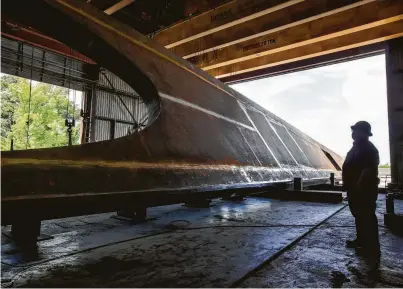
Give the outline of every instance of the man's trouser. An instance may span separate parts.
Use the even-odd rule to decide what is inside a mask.
[[[376,202],[377,198],[378,190],[377,188],[369,188],[367,189],[356,190],[348,191],[347,193],[350,210],[355,219],[357,238],[358,242],[364,247],[375,253],[378,253],[380,249],[379,238],[378,225],[378,221],[375,213],[376,209]]]

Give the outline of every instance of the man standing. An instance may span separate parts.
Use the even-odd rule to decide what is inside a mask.
[[[358,254],[370,257],[379,257],[380,253],[380,249],[378,227],[378,221],[375,214],[379,180],[378,177],[379,153],[375,146],[369,141],[369,137],[372,136],[370,123],[364,121],[360,121],[351,127],[352,131],[353,146],[347,155],[342,170],[343,185],[347,193],[348,201],[350,210],[355,219],[356,229],[357,236],[355,240],[347,240],[346,245],[350,248],[355,248]]]

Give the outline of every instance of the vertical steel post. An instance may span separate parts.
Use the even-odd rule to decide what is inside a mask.
[[[297,191],[302,191],[303,187],[303,181],[301,177],[295,177],[294,180],[294,190]]]
[[[390,188],[398,187],[403,188],[403,136],[402,132],[403,124],[403,97],[402,99],[403,91],[403,37],[388,41],[386,52],[387,95],[388,111],[389,135],[390,151],[391,173],[391,183]]]
[[[335,184],[335,174],[334,173],[330,173],[330,180],[331,186],[334,186]]]

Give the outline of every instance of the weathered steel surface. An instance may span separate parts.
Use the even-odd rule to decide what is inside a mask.
[[[2,203],[14,201],[20,199],[56,198],[81,194],[132,192],[142,190],[170,189],[225,185],[230,186],[251,185],[266,182],[286,182],[299,175],[305,179],[328,178],[330,172],[336,169],[324,152],[326,150],[341,167],[342,158],[284,121],[202,71],[156,44],[151,40],[90,6],[83,1],[9,1],[3,3],[2,11],[77,50],[111,71],[132,87],[144,100],[149,112],[148,127],[138,133],[113,140],[68,147],[8,152],[2,153]],[[18,7],[18,3],[27,7],[23,11]],[[141,198],[147,198],[143,191]]]

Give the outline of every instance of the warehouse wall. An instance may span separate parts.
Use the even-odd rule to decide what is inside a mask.
[[[102,69],[99,76],[95,92],[95,102],[92,113],[94,114],[93,123],[93,128],[94,134],[91,140],[93,142],[107,140],[126,136],[132,133],[137,132],[147,125],[148,118],[147,107],[139,96],[137,92],[126,83],[110,71]]]

